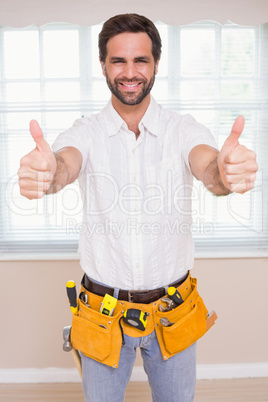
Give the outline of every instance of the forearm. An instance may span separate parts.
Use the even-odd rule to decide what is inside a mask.
[[[219,169],[218,160],[219,153],[216,149],[206,145],[201,144],[192,149],[189,156],[189,161],[192,173],[197,179],[201,181],[209,191],[218,196],[222,195],[226,195],[230,192],[224,185],[222,181],[221,176]]]

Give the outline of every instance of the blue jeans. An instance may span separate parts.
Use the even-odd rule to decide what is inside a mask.
[[[155,332],[153,333],[145,337],[136,338],[125,335],[125,345],[122,346],[118,368],[113,368],[102,364],[81,354],[82,361],[83,387],[85,402],[123,402],[125,394],[126,387],[129,381],[136,356],[136,348],[140,346],[145,372],[147,373],[152,395],[153,402],[192,402],[194,398],[196,375],[196,343],[184,351],[164,361],[162,357]]]

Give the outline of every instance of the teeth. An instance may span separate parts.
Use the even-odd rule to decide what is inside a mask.
[[[130,88],[138,86],[140,84],[122,84],[125,86]]]

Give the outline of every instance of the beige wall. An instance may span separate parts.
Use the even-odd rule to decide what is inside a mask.
[[[11,261],[9,262],[0,262],[1,291],[0,295],[1,327],[0,335],[1,351],[0,368],[19,368],[70,367],[74,366],[71,355],[62,351],[62,330],[64,326],[71,324],[71,315],[66,295],[65,284],[67,280],[74,279],[78,285],[81,279],[82,273],[78,261]],[[215,309],[219,317],[215,326],[199,341],[198,354],[198,364],[245,363],[268,362],[267,335],[268,331],[267,306],[268,259],[203,259],[197,260],[192,274],[199,279],[199,290],[209,310]],[[141,364],[139,358],[137,364]]]

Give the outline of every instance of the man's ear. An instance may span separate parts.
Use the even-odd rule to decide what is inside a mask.
[[[155,64],[155,74],[159,73],[158,72],[158,68],[160,60],[160,56],[159,58]]]
[[[103,74],[105,78],[106,76],[106,71],[105,62],[102,62],[100,58],[99,59],[101,66],[102,70],[102,74]]]

